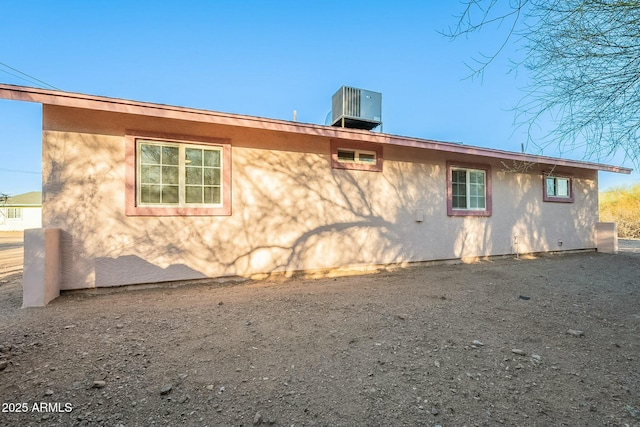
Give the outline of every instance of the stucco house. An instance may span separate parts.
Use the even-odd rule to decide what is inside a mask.
[[[3,197],[0,201],[0,231],[21,231],[30,228],[40,228],[42,223],[41,219],[42,209],[42,194],[39,190],[8,197]]]
[[[43,107],[43,197],[42,230],[25,240],[25,287],[31,278],[27,265],[33,261],[33,279],[62,290],[280,272],[313,271],[524,253],[595,249],[598,214],[598,171],[629,173],[627,168],[370,132],[363,130],[310,124],[11,85],[0,85],[0,98],[41,103]]]

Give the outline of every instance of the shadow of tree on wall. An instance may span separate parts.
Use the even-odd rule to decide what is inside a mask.
[[[542,204],[541,199],[541,172],[533,171],[529,174],[509,174],[494,168],[494,187],[500,185],[500,191],[494,191],[493,217],[446,217],[444,158],[432,159],[421,149],[387,150],[383,173],[363,171],[330,169],[328,139],[317,139],[318,147],[304,151],[287,150],[286,146],[275,150],[267,144],[251,148],[234,145],[232,156],[232,215],[213,217],[126,217],[125,212],[125,151],[123,135],[72,134],[48,131],[43,149],[44,200],[43,215],[45,226],[62,228],[63,289],[277,272],[288,272],[370,264],[389,264],[432,259],[462,258],[553,249],[550,243],[557,232],[580,233],[580,227],[589,226],[593,219],[580,208],[591,201],[572,204]],[[579,187],[577,197],[592,197],[585,186]],[[416,222],[415,211],[424,211],[424,221]],[[514,236],[518,236],[520,246],[514,250]],[[579,243],[568,241],[568,247]]]
[[[247,150],[235,157],[234,171],[242,170],[234,181],[234,216],[242,221],[235,226],[242,231],[232,242],[242,248],[234,257],[225,260],[225,267],[251,271],[289,271],[326,268],[357,264],[367,264],[374,260],[384,263],[401,262],[411,247],[398,228],[399,211],[405,203],[404,199],[397,200],[389,193],[394,190],[389,184],[389,169],[383,174],[373,172],[331,169],[328,156],[260,150]],[[236,206],[242,207],[239,213]]]
[[[180,271],[184,279],[281,271],[330,268],[358,264],[404,262],[412,259],[412,243],[415,239],[413,214],[418,198],[423,206],[443,202],[439,191],[421,189],[416,179],[416,166],[425,177],[435,172],[434,166],[403,164],[388,166],[384,173],[331,169],[328,154],[318,154],[233,147],[233,214],[228,217],[127,217],[124,213],[124,143],[122,137],[58,132],[48,132],[45,153],[44,187],[46,227],[61,227],[64,262],[63,288],[87,287],[156,281],[165,273]],[[169,274],[165,280],[176,280],[175,274]]]
[[[499,199],[495,210],[496,221],[511,225],[500,229],[503,234],[494,237],[497,252],[513,254],[591,248],[595,247],[594,238],[595,224],[597,220],[597,191],[595,177],[587,174],[575,175],[573,180],[575,197],[575,203],[564,203],[546,202],[542,201],[543,183],[543,172],[546,168],[542,166],[535,166],[528,173],[498,172],[498,179],[502,179],[508,188],[504,195],[509,197],[506,210],[501,207],[505,205]]]

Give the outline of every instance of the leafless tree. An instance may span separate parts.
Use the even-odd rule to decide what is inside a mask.
[[[506,33],[500,45],[493,48],[492,53],[484,55],[472,65],[473,76],[482,76],[489,64],[511,43],[519,44],[524,50],[524,60],[515,63],[515,68],[523,66],[530,71],[531,82],[519,104],[515,108],[518,123],[528,128],[529,141],[541,151],[551,144],[557,145],[561,151],[579,151],[589,159],[608,160],[620,152],[640,166],[640,0],[466,0],[456,27],[445,34],[453,38],[470,35],[492,25],[501,25]],[[536,130],[543,128],[550,118],[554,124],[553,129],[538,139]]]

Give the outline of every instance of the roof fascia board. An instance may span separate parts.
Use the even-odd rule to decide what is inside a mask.
[[[20,86],[0,84],[0,98],[68,107],[112,112],[208,123],[214,124],[310,135],[419,148],[439,151],[500,159],[605,171],[626,174],[631,173],[632,169],[628,168],[588,162],[568,160],[551,157],[531,155],[475,146],[375,133],[356,129],[348,129],[294,122],[181,107],[75,93]]]

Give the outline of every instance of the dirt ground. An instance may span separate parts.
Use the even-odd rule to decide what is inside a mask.
[[[420,266],[340,278],[221,282],[213,281],[177,286],[66,293],[43,309],[21,309],[21,272],[6,273],[0,280],[0,426],[285,426],[533,426],[640,426],[640,241],[628,242],[623,252],[613,255],[588,252],[516,260],[507,258],[470,264]]]

